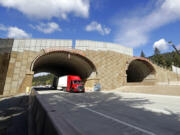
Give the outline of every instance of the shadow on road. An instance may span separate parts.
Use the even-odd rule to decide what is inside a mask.
[[[27,135],[27,115],[28,101],[28,97],[24,95],[21,96],[11,97],[10,98],[0,99],[0,135]]]
[[[64,98],[77,104],[82,104],[86,107],[96,111],[102,113],[120,120],[142,128],[147,130],[152,131],[158,135],[180,135],[180,114],[174,114],[171,110],[167,110],[170,114],[159,113],[155,112],[149,111],[143,108],[135,108],[136,105],[153,104],[148,99],[142,98],[123,98],[120,96],[113,93],[92,92],[90,93],[65,93],[61,92],[59,93],[41,94],[44,98],[48,99],[48,103],[52,106],[53,111],[56,112],[57,106],[63,109],[69,109],[68,112],[77,113],[79,108],[83,109],[83,107],[75,106],[70,107],[72,108],[66,107],[68,103],[60,97],[64,97]],[[19,96],[5,99],[0,99],[0,135],[27,135],[27,119],[28,97],[26,96]],[[83,121],[87,122],[86,121],[87,116],[84,117],[82,116]],[[59,115],[65,115],[62,113],[68,113],[61,111]],[[61,106],[62,102],[66,106]]]
[[[56,90],[55,88],[34,88],[34,90],[39,91],[45,91]]]
[[[167,114],[155,112],[150,111],[143,108],[135,108],[136,105],[153,104],[148,99],[142,98],[132,98],[134,99],[123,98],[120,96],[113,93],[91,92],[93,93],[64,93],[48,94],[49,102],[50,105],[55,106],[61,103],[58,102],[64,102],[65,105],[67,103],[66,102],[62,100],[60,101],[58,97],[59,97],[63,96],[64,98],[77,104],[81,104],[86,105],[86,107],[96,111],[113,117],[122,121],[124,121],[136,126],[139,127],[146,129],[150,131],[154,131],[156,134],[171,135],[180,135],[180,114],[176,114],[169,110],[166,110],[171,114]],[[75,106],[71,108],[70,107],[69,112],[73,112],[72,113],[77,111],[77,106]],[[45,96],[47,95],[42,95]]]

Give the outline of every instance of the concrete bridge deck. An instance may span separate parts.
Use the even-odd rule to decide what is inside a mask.
[[[44,126],[40,124],[47,123],[42,119],[50,119],[51,124],[51,132],[53,127],[56,132],[52,132],[55,134],[59,134],[68,135],[72,134],[93,135],[115,135],[119,134],[124,135],[162,135],[180,135],[180,108],[178,105],[180,101],[180,97],[170,96],[151,95],[141,94],[136,94],[116,92],[98,92],[76,93],[69,93],[53,90],[55,91],[49,90],[51,91],[37,91],[36,96],[43,108],[42,108],[46,113],[46,117],[42,117],[43,115],[42,110],[38,111],[41,107],[36,106],[36,112],[34,108],[36,116],[34,117],[39,124],[36,128],[40,134],[42,130],[47,134],[50,133],[48,130],[48,125]],[[46,127],[44,129],[41,127]]]

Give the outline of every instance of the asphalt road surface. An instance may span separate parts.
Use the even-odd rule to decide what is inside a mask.
[[[44,101],[48,104],[52,106],[53,111],[52,115],[57,118],[58,122],[58,117],[62,117],[66,119],[69,123],[83,135],[180,135],[180,97],[171,96],[167,96],[151,95],[141,94],[114,92],[97,92],[75,93],[70,93],[57,91],[39,91],[39,94],[41,94]]]
[[[20,95],[12,97],[5,98],[1,98],[0,101],[0,135],[27,135],[28,133],[27,116],[28,118],[28,96],[23,94],[20,94]]]

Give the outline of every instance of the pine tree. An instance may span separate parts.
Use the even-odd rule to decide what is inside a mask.
[[[157,48],[155,48],[154,53],[154,55],[159,55],[160,54],[160,50]]]
[[[142,57],[145,57],[145,55],[142,49],[141,54],[140,56]]]

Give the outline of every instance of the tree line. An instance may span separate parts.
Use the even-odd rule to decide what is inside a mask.
[[[159,66],[166,68],[171,69],[172,65],[179,67],[180,67],[180,55],[178,54],[176,54],[178,53],[174,51],[167,53],[165,53],[161,54],[160,50],[157,48],[155,48],[154,51],[154,55],[153,55],[149,57],[147,57],[150,61],[151,59],[151,61]],[[144,52],[143,51],[142,49],[140,56],[142,57],[146,57]]]
[[[46,85],[52,85],[53,83],[54,77],[56,77],[52,74],[46,74],[48,75],[38,76],[33,78],[32,84],[33,86]]]

